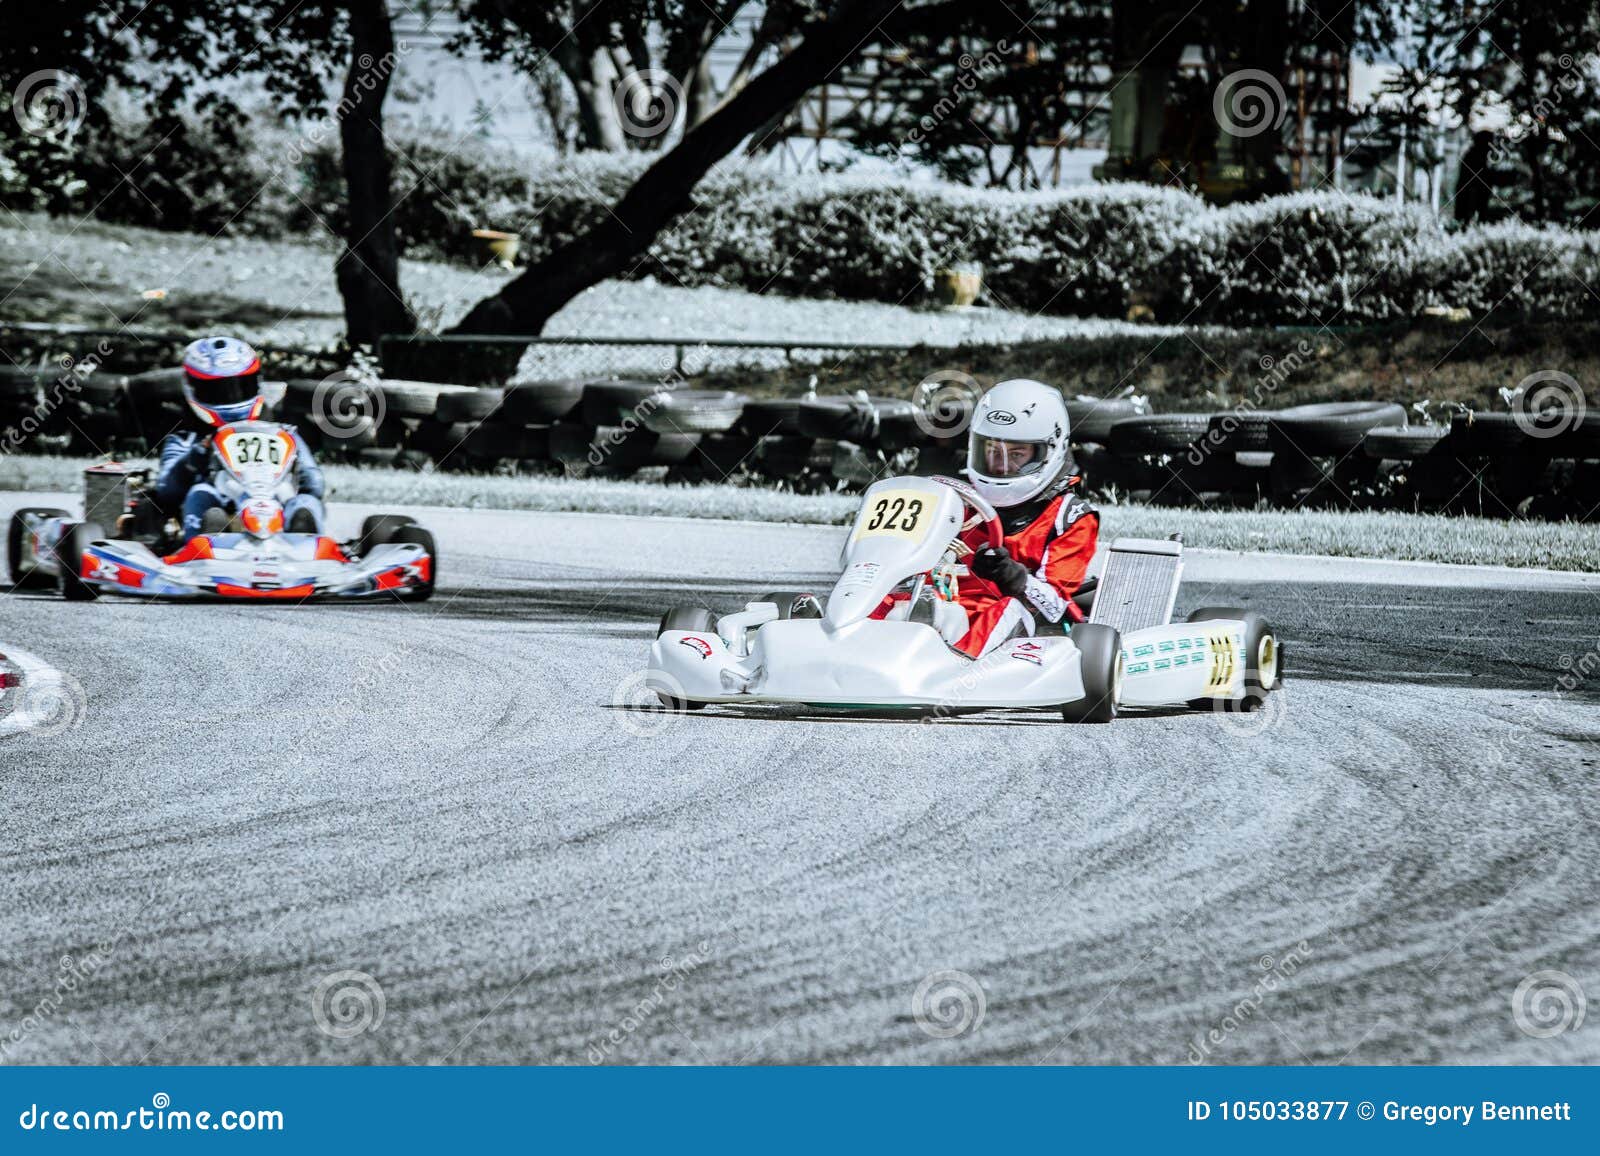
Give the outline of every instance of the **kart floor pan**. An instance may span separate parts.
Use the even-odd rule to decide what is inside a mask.
[[[1090,621],[1111,626],[1125,636],[1133,631],[1169,623],[1181,576],[1181,544],[1176,541],[1149,539],[1120,538],[1113,543],[1095,595]]]

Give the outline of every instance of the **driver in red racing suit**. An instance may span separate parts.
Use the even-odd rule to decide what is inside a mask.
[[[987,548],[981,527],[967,531],[962,540],[976,551],[967,563],[971,574],[959,582],[958,599],[968,615],[968,630],[954,645],[962,652],[976,659],[1018,635],[1033,635],[1041,622],[1064,628],[1072,623],[1068,600],[1079,586],[1096,549],[1099,516],[1072,487],[1079,481],[1068,447],[1068,415],[1060,392],[1040,382],[1020,379],[999,383],[978,401],[970,431],[967,474],[974,488],[997,508],[1005,535],[1001,548]]]

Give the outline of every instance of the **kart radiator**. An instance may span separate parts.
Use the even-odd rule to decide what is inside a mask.
[[[1177,541],[1123,538],[1113,542],[1094,599],[1090,622],[1109,625],[1123,633],[1169,622],[1181,575],[1181,544]]]
[[[85,521],[97,522],[109,533],[115,534],[118,520],[125,511],[135,482],[142,480],[148,472],[141,468],[124,466],[117,463],[100,463],[86,469],[84,473]]]

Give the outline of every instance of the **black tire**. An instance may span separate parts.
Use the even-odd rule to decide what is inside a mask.
[[[655,405],[641,407],[640,419],[647,428],[661,435],[721,433],[733,428],[742,414],[746,400],[743,395],[729,391],[705,390],[676,390],[661,395]]]
[[[1185,621],[1191,623],[1217,619],[1237,619],[1245,622],[1245,649],[1247,657],[1243,697],[1237,700],[1205,698],[1191,700],[1188,704],[1191,709],[1246,713],[1259,710],[1267,695],[1283,685],[1283,648],[1263,615],[1238,607],[1203,607],[1190,613]]]
[[[803,619],[820,620],[824,614],[821,598],[811,592],[803,591],[775,591],[764,594],[753,601],[762,602],[771,602],[777,604],[779,612],[779,620]]]
[[[408,523],[395,530],[389,540],[392,544],[412,544],[422,547],[429,556],[429,578],[426,583],[406,589],[399,596],[406,601],[424,602],[432,597],[438,577],[440,560],[434,537],[428,529],[414,523]]]
[[[413,524],[413,520],[408,516],[391,514],[376,514],[367,516],[363,521],[358,541],[357,554],[362,557],[375,547],[396,540],[395,535],[404,527]]]
[[[441,423],[466,423],[483,421],[497,415],[504,397],[503,391],[496,388],[475,388],[464,390],[448,390],[439,395],[434,416]]]
[[[584,379],[567,379],[558,381],[525,383],[506,388],[502,413],[508,422],[526,425],[545,425],[565,420],[576,411],[582,400],[584,389]]]
[[[1526,450],[1548,446],[1547,440],[1533,437],[1518,423],[1514,415],[1507,413],[1487,413],[1468,411],[1455,413],[1452,417],[1448,446],[1460,457],[1516,457]]]
[[[737,427],[740,432],[756,438],[781,435],[799,435],[799,413],[802,398],[751,398],[746,401]]]
[[[106,536],[99,523],[85,522],[67,524],[55,547],[59,576],[59,590],[66,601],[90,601],[99,597],[98,590],[82,580],[80,574],[82,553],[91,542],[104,540]]]
[[[129,395],[135,399],[150,398],[182,403],[184,399],[183,388],[184,370],[180,367],[151,370],[129,376],[125,383]]]
[[[1104,444],[1109,436],[1112,425],[1119,421],[1149,415],[1150,407],[1144,400],[1120,397],[1102,398],[1080,395],[1065,401],[1069,420],[1069,439],[1073,444],[1094,443]]]
[[[1111,452],[1121,458],[1177,453],[1185,451],[1207,431],[1210,415],[1194,413],[1152,415],[1125,419],[1113,423],[1109,431],[1107,445]]]
[[[916,408],[913,402],[896,398],[840,395],[805,398],[800,402],[798,416],[799,432],[804,436],[821,439],[847,440],[862,444],[875,444],[879,442],[885,416],[898,423],[905,419],[914,420]]]
[[[394,379],[386,379],[379,381],[378,386],[384,398],[386,414],[395,417],[432,418],[436,415],[439,398],[449,387],[427,382],[418,382]]]
[[[1213,415],[1210,419],[1204,442],[1210,446],[1235,452],[1261,452],[1270,450],[1269,423],[1278,411],[1251,410],[1247,411],[1231,411]]]
[[[814,439],[783,435],[764,438],[754,457],[754,463],[758,472],[775,479],[790,480],[798,478],[806,473],[810,466],[815,444]],[[831,468],[831,448],[829,464]]]
[[[1367,432],[1377,427],[1406,425],[1406,409],[1398,404],[1367,401],[1308,404],[1273,412],[1268,422],[1268,448],[1279,455],[1296,453],[1308,457],[1326,456],[1341,457],[1358,448]]]
[[[1071,627],[1070,637],[1081,654],[1081,670],[1085,694],[1081,700],[1061,705],[1063,720],[1072,723],[1108,723],[1115,719],[1117,712],[1117,696],[1120,690],[1123,663],[1120,633],[1113,628],[1103,624],[1080,623]]]
[[[68,511],[55,508],[24,508],[13,512],[8,529],[7,542],[7,554],[8,574],[15,589],[48,589],[56,584],[53,578],[30,567],[26,573],[21,572],[22,537],[27,531],[23,515],[31,515],[38,518],[70,518]]]
[[[658,625],[657,638],[669,630],[678,630],[698,633],[715,632],[717,617],[710,610],[700,607],[677,606],[668,609],[662,616]]]
[[[1383,460],[1410,461],[1426,456],[1440,445],[1449,432],[1449,427],[1437,425],[1401,426],[1377,426],[1367,432],[1361,444],[1363,453],[1370,458]]]
[[[638,423],[637,411],[647,400],[665,392],[664,386],[659,382],[621,381],[590,381],[584,387],[581,404],[581,418],[586,425],[602,427],[617,426],[627,419],[631,419],[634,424]]]

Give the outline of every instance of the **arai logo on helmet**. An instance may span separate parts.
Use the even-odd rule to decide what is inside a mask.
[[[1014,425],[1017,419],[1013,413],[1003,410],[992,410],[985,415],[985,420],[991,424],[1007,426]]]

